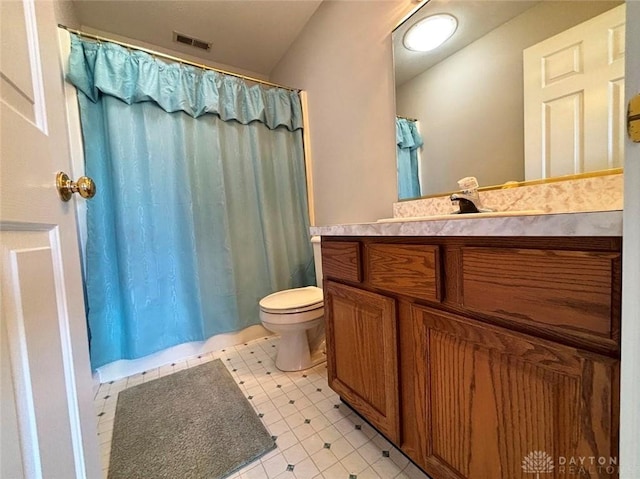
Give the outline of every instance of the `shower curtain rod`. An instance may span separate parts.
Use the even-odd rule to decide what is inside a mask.
[[[156,57],[172,61],[197,67],[202,69],[214,71],[264,85],[275,87],[292,91],[300,91],[297,89],[255,78],[232,72],[212,67],[159,52],[119,41],[105,37],[76,30],[58,23],[58,27],[66,30],[79,36],[95,40],[99,42],[101,41],[113,43],[122,46],[126,48],[144,52]]]
[[[413,118],[405,117],[397,115],[396,114],[396,118],[403,119],[414,122],[417,122],[418,120]]]

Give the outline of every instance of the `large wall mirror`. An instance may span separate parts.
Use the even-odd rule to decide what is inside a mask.
[[[562,0],[558,1],[430,0],[393,31],[396,92],[396,112],[400,121],[416,127],[424,144],[415,151],[417,158],[402,164],[402,178],[418,177],[419,188],[404,188],[399,199],[444,194],[457,189],[457,179],[475,175],[482,187],[579,174],[622,167],[624,136],[624,3],[620,1],[595,0],[587,1]],[[454,34],[438,48],[424,52],[407,49],[407,33],[417,21],[441,13],[451,14],[458,22]]]

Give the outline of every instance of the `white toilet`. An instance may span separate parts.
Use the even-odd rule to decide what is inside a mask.
[[[280,335],[280,340],[277,348],[276,367],[283,371],[297,371],[307,369],[325,361],[324,341],[325,337],[323,293],[321,287],[309,286],[276,292],[265,297],[259,302],[261,322],[266,329]],[[313,247],[317,284],[322,286],[322,276],[320,250],[320,237],[313,237],[311,241]]]

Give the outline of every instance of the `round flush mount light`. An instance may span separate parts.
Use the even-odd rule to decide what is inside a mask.
[[[434,49],[441,45],[452,36],[457,27],[457,19],[453,16],[449,14],[437,14],[423,19],[414,24],[407,32],[403,38],[403,42],[406,48],[413,51],[426,52]]]

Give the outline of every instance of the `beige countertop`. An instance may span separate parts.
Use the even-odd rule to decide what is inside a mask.
[[[567,213],[515,215],[502,217],[482,217],[471,214],[455,219],[446,218],[413,220],[409,218],[403,221],[343,224],[311,227],[309,232],[314,236],[546,236],[622,236],[622,210],[608,211]]]

